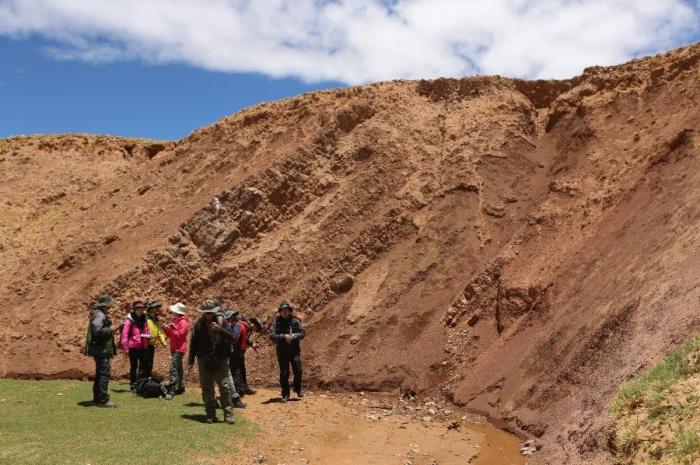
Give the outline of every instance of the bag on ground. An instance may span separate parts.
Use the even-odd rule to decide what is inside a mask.
[[[136,394],[145,398],[159,398],[171,399],[172,396],[166,387],[161,383],[149,377],[150,378],[141,378],[136,383],[135,390]]]

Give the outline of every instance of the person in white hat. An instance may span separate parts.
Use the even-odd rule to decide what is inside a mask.
[[[175,305],[169,305],[169,309],[176,317],[169,323],[162,327],[163,331],[169,339],[169,343],[171,355],[171,360],[169,376],[169,388],[173,394],[183,394],[185,391],[185,381],[183,364],[183,360],[187,350],[187,338],[189,330],[189,319],[186,312],[186,306],[178,301]]]

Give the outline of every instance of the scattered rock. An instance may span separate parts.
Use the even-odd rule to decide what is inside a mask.
[[[111,233],[113,234],[109,234],[103,238],[103,243],[104,245],[108,245],[120,239],[119,235],[115,233]]]
[[[144,185],[137,190],[137,194],[139,195],[143,195],[151,189],[151,186],[149,185]]]
[[[521,454],[528,456],[533,454],[541,449],[541,444],[533,439],[529,439],[522,443],[520,447]]]
[[[505,216],[505,207],[501,206],[496,206],[489,204],[485,204],[482,209],[487,215],[498,218],[501,218]]]
[[[332,280],[330,284],[331,290],[337,294],[345,293],[351,290],[354,284],[354,280],[352,276],[348,275],[343,275]]]

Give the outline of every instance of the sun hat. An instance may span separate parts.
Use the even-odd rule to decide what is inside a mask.
[[[98,301],[95,305],[96,308],[109,308],[113,306],[113,298],[108,294],[103,294],[98,297]]]
[[[287,301],[283,301],[278,307],[278,309],[277,311],[279,312],[286,309],[293,312],[293,308]]]
[[[134,309],[145,308],[145,304],[140,300],[134,300],[132,304],[132,309]]]
[[[226,320],[230,319],[233,317],[238,317],[239,315],[239,311],[231,309],[232,310],[225,311],[223,315]]]
[[[221,308],[219,302],[214,299],[206,299],[201,303],[199,311],[201,313],[213,313],[215,314],[219,312]]]
[[[147,300],[146,307],[149,309],[157,308],[162,307],[162,305],[159,301],[153,300],[149,300],[148,302]]]
[[[177,304],[171,305],[169,307],[170,312],[180,315],[186,315],[186,309],[185,305],[180,302],[175,303]]]

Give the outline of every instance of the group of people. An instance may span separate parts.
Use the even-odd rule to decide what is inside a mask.
[[[96,406],[108,408],[117,407],[110,399],[108,385],[111,374],[111,360],[120,348],[129,357],[131,390],[136,391],[139,383],[152,377],[155,355],[158,346],[169,346],[170,352],[169,382],[166,387],[170,396],[185,393],[184,357],[190,370],[197,361],[199,377],[207,423],[217,422],[216,410],[219,405],[223,409],[225,423],[234,423],[233,408],[246,408],[240,396],[255,394],[255,390],[248,384],[245,362],[246,351],[249,346],[255,349],[254,334],[263,332],[263,322],[257,317],[246,319],[242,314],[216,299],[205,299],[199,307],[200,316],[191,329],[185,305],[179,302],[168,307],[173,317],[163,323],[162,304],[154,300],[133,302],[130,311],[121,324],[115,328],[109,314],[115,303],[111,295],[103,294],[91,308],[84,352],[95,359],[95,376],[93,386],[93,401]],[[288,402],[291,393],[289,380],[290,368],[293,373],[293,388],[298,397],[303,397],[300,341],[306,336],[301,321],[293,315],[293,308],[288,302],[282,302],[279,307],[268,337],[275,344],[280,373],[281,401]],[[219,398],[216,397],[215,386],[219,388]],[[119,334],[119,343],[115,342],[115,334]]]

